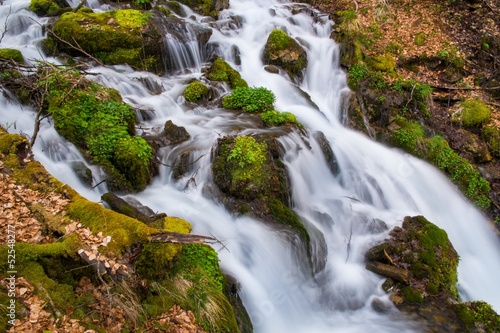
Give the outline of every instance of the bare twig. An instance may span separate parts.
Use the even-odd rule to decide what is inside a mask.
[[[193,175],[193,176],[190,177],[185,186],[183,190],[184,192],[187,188],[188,189],[190,183],[194,183],[196,189],[197,183],[196,185],[196,180],[195,178],[199,170],[199,168],[198,168]]]
[[[194,164],[198,161],[203,157],[206,155],[204,154],[203,154],[194,161],[193,162],[185,163],[174,165],[172,165],[166,164],[158,160],[157,160],[159,164],[164,165],[162,166],[173,167],[171,168],[176,167],[188,166]]]
[[[45,86],[43,94],[42,92],[41,100],[38,104],[38,111],[35,118],[34,129],[32,137],[30,143],[30,148],[33,149],[40,127],[40,123],[44,118],[40,119],[43,112],[43,106],[45,99],[45,97],[48,92],[48,81],[45,81]]]

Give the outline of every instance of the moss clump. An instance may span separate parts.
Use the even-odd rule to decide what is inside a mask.
[[[63,1],[49,0],[31,0],[30,7],[29,5],[29,10],[30,10],[36,13],[37,15],[42,16],[54,16],[59,14],[61,10],[65,5]]]
[[[279,29],[274,29],[269,35],[265,46],[263,55],[264,63],[282,67],[293,80],[295,77],[302,78],[302,72],[307,66],[307,54],[301,46],[291,37],[285,32]]]
[[[250,136],[239,136],[235,139],[233,148],[227,157],[227,161],[231,166],[233,170],[232,177],[232,186],[235,188],[244,188],[248,185],[257,186],[261,185],[264,178],[264,171],[266,160],[267,145],[264,143],[260,143]]]
[[[140,69],[157,71],[161,68],[160,53],[160,37],[151,20],[152,15],[131,9],[110,11],[103,13],[90,13],[82,11],[64,13],[54,25],[53,31],[60,38],[71,44],[77,43],[83,50],[108,64],[114,64],[127,63],[132,66]],[[71,55],[81,55],[73,48],[62,42],[58,39],[54,39],[58,49]]]
[[[366,58],[365,60],[369,68],[374,71],[379,71],[389,73],[393,73],[395,72],[396,62],[393,57],[392,55],[388,54],[384,55],[376,56]]]
[[[405,286],[401,291],[401,295],[406,302],[413,303],[422,303],[423,301],[422,293],[419,291],[409,286]]]
[[[287,123],[291,124],[295,124],[299,126],[300,127],[302,127],[302,124],[297,120],[295,115],[289,112],[281,112],[274,110],[272,111],[268,111],[261,114],[260,116],[264,123],[269,126],[279,126]]]
[[[482,301],[475,301],[473,302],[463,303],[456,305],[456,312],[459,318],[468,330],[472,330],[478,327],[481,327],[483,332],[491,333],[500,332],[500,317],[494,310],[490,305]]]
[[[426,150],[426,159],[434,165],[448,174],[451,178],[460,188],[478,207],[485,208],[490,205],[490,200],[487,198],[490,191],[490,186],[487,180],[484,179],[479,172],[470,162],[459,155],[452,150],[445,139],[439,136],[436,136],[430,139],[427,139],[425,144]]]
[[[196,80],[196,81],[191,82],[185,89],[183,94],[186,100],[187,101],[195,103],[199,103],[200,99],[208,95],[209,90],[207,86],[201,82]]]
[[[116,90],[104,87],[86,79],[81,74],[70,71],[55,71],[45,73],[39,84],[46,87],[49,93],[46,97],[47,110],[53,118],[56,130],[67,139],[91,155],[94,161],[105,166],[113,177],[115,173],[122,174],[133,190],[143,190],[151,178],[151,171],[152,149],[142,138],[134,136],[135,112],[130,106],[122,102],[119,94]],[[125,184],[121,190],[128,190],[129,186]]]
[[[495,126],[487,126],[483,128],[482,135],[483,138],[486,142],[488,146],[490,153],[494,156],[498,158],[500,157],[500,130]]]
[[[12,60],[19,63],[24,63],[24,58],[22,54],[19,50],[15,49],[1,48],[0,51],[0,59],[7,60]]]
[[[426,33],[424,32],[420,32],[416,34],[415,33],[414,40],[414,44],[417,46],[423,46],[425,44],[427,37]]]
[[[478,100],[473,99],[461,102],[462,111],[461,116],[461,122],[464,127],[481,127],[490,121],[490,117],[491,111],[485,104]]]
[[[275,96],[273,92],[266,88],[262,87],[238,87],[233,90],[231,94],[224,97],[222,103],[222,107],[229,109],[241,109],[248,112],[253,112],[272,111],[274,108]]]
[[[397,121],[401,128],[395,132],[392,138],[393,144],[414,155],[421,156],[421,152],[425,135],[424,128],[418,122],[414,121],[406,121],[404,118],[400,117]]]
[[[207,73],[207,78],[213,81],[222,81],[228,83],[232,89],[239,87],[248,87],[247,82],[243,79],[242,79],[240,74],[234,69],[225,61],[221,58],[216,58],[212,64]]]
[[[179,2],[184,4],[188,6],[198,13],[205,16],[210,16],[216,18],[217,18],[219,12],[215,9],[214,4],[212,0],[179,0]]]
[[[147,244],[144,244],[141,254],[135,265],[137,274],[140,276],[149,280],[163,280],[168,272],[173,266],[173,263],[182,249],[182,245],[176,244],[151,243]],[[161,222],[162,225],[158,226],[158,229],[186,234],[190,233],[191,229],[191,225],[186,221],[179,218],[171,217],[165,217]]]
[[[174,304],[179,304],[183,309],[192,310],[199,324],[207,331],[221,333],[240,333],[232,307],[224,294],[224,277],[219,267],[217,254],[213,249],[205,245],[191,244],[183,246],[173,269],[169,271],[169,276],[161,283],[153,283],[152,285],[156,292],[148,298],[147,303],[151,304],[147,309],[152,315],[163,313],[165,308]]]

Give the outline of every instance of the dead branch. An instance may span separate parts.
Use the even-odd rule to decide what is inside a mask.
[[[40,119],[43,112],[43,106],[45,99],[46,94],[47,96],[48,90],[48,81],[45,81],[45,86],[44,91],[42,94],[40,102],[38,104],[38,111],[35,118],[34,129],[30,144],[31,149],[33,149],[40,127],[40,123],[44,118]]]
[[[162,166],[173,167],[179,167],[188,166],[194,164],[198,161],[207,154],[203,154],[194,161],[193,162],[185,163],[174,165],[172,165],[166,164],[158,160],[157,160],[159,164],[164,165]]]
[[[157,243],[162,243],[185,244],[205,244],[203,243],[210,244],[216,243],[223,244],[217,238],[213,237],[198,235],[177,233],[175,232],[169,232],[165,231],[149,236],[147,239],[148,242]]]
[[[184,191],[188,189],[190,183],[194,183],[195,189],[197,185],[196,183],[196,179],[195,178],[199,170],[199,168],[198,168],[193,175],[193,176],[190,177],[185,186],[183,190]]]
[[[471,91],[482,90],[495,90],[500,89],[500,86],[492,87],[481,87],[477,88],[469,87],[450,87],[440,86],[430,85],[432,88],[442,90],[467,90]]]

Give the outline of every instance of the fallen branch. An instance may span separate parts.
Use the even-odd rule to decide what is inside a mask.
[[[147,240],[148,242],[157,243],[162,243],[185,244],[205,244],[203,243],[211,244],[216,243],[223,244],[217,238],[213,237],[199,235],[176,233],[178,232],[159,232],[161,233],[154,234],[148,237]]]
[[[481,87],[477,88],[469,87],[449,87],[441,86],[429,85],[433,88],[443,90],[495,90],[500,89],[500,86],[492,87]]]

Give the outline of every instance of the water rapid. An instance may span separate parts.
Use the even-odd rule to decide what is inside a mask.
[[[191,139],[173,148],[164,148],[163,157],[166,165],[184,152],[190,152],[190,161],[196,161],[189,174],[180,179],[173,179],[171,168],[164,166],[147,190],[130,196],[156,211],[183,218],[193,224],[194,233],[212,235],[223,241],[228,250],[218,248],[222,269],[240,281],[243,302],[251,317],[255,332],[264,333],[299,332],[419,332],[418,326],[405,320],[395,309],[380,314],[370,306],[374,298],[390,304],[381,286],[384,279],[364,269],[364,251],[386,238],[389,231],[375,227],[376,221],[383,221],[391,228],[400,224],[405,215],[423,215],[447,232],[460,257],[459,288],[463,300],[485,300],[500,311],[500,288],[496,285],[500,275],[500,244],[484,218],[439,171],[426,163],[401,152],[381,145],[343,126],[342,98],[348,91],[345,74],[338,66],[338,47],[329,37],[334,23],[325,16],[310,9],[291,12],[295,4],[264,0],[231,0],[229,9],[223,11],[217,22],[205,22],[204,18],[186,9],[190,23],[212,29],[211,44],[214,50],[240,72],[250,86],[265,86],[277,95],[277,110],[293,112],[306,129],[306,136],[293,132],[279,138],[286,151],[283,161],[291,178],[293,208],[303,220],[312,237],[314,260],[324,263],[322,271],[311,272],[298,252],[294,241],[285,233],[274,230],[251,218],[233,216],[209,194],[212,183],[210,153],[219,137],[238,133],[251,134],[261,132],[246,117],[218,108],[190,107],[183,101],[182,92],[190,79],[201,77],[204,58],[193,43],[187,43],[175,59],[173,74],[160,77],[150,73],[134,71],[127,66],[94,67],[89,78],[120,91],[125,101],[138,109],[149,111],[147,117],[142,117],[139,133],[162,126],[168,120],[185,127],[191,135]],[[93,189],[81,183],[71,167],[70,163],[81,162],[94,169],[94,185],[100,182],[100,168],[88,165],[78,151],[58,135],[49,120],[43,122],[34,150],[35,156],[53,174],[91,200],[98,201],[107,188],[104,183]],[[38,47],[43,35],[41,27],[45,20],[28,11],[29,0],[4,0],[0,8],[0,27],[9,26],[0,46],[20,49],[26,59],[58,61],[44,56]],[[264,71],[261,56],[267,36],[275,28],[284,29],[304,46],[308,55],[308,65],[303,82],[299,86],[286,77]],[[10,131],[32,135],[34,111],[6,97],[7,92],[3,90],[0,99],[0,123]],[[318,131],[324,134],[337,158],[339,174],[332,174],[314,137]],[[142,83],[145,78],[163,87],[161,94],[152,94]],[[93,9],[108,10],[99,6],[93,1]],[[180,47],[175,40],[169,51]]]

